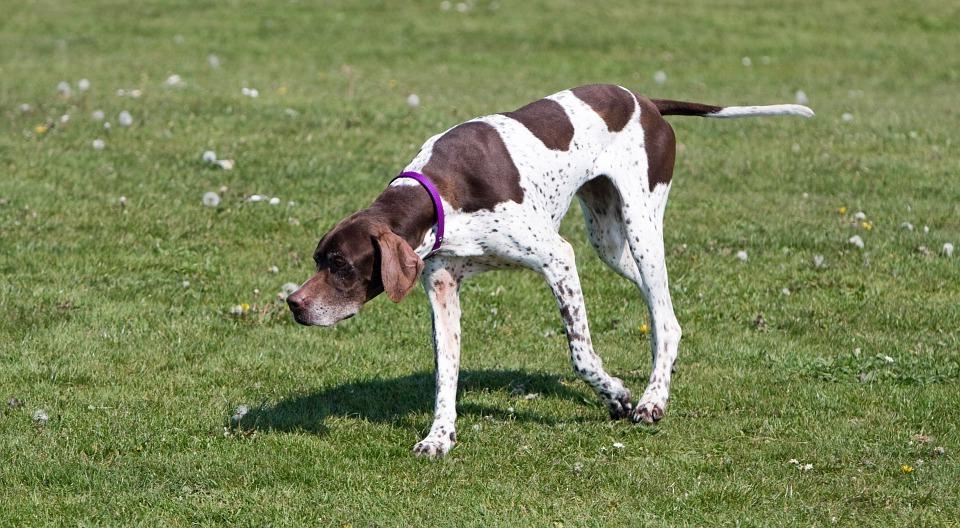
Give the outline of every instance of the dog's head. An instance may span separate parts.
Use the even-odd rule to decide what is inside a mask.
[[[339,223],[321,239],[314,253],[317,272],[296,291],[287,297],[287,301],[296,321],[304,325],[329,326],[358,313],[363,304],[385,291],[391,300],[398,302],[412,290],[424,264],[408,243],[395,233],[384,223],[356,214]]]

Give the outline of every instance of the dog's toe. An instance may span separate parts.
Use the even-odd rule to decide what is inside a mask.
[[[662,419],[665,413],[663,407],[658,404],[651,404],[639,405],[638,406],[632,415],[631,418],[634,423],[654,424]]]
[[[610,400],[607,404],[611,420],[619,420],[631,416],[633,409],[632,403],[630,402],[631,396],[629,391],[625,391],[623,394],[615,399]]]
[[[413,454],[419,457],[438,459],[447,454],[453,445],[453,441],[447,442],[436,439],[425,439],[415,444],[412,450]]]

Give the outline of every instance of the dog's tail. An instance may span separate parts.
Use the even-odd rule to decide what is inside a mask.
[[[676,115],[697,116],[713,118],[734,118],[760,116],[791,115],[800,116],[808,118],[814,116],[814,112],[806,106],[795,104],[784,104],[760,106],[736,106],[722,107],[689,102],[653,99],[651,100],[658,109],[661,115]]]

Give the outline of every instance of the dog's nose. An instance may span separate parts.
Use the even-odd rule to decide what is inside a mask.
[[[287,302],[289,306],[292,311],[297,312],[303,308],[305,300],[305,297],[302,292],[299,290],[287,296]]]

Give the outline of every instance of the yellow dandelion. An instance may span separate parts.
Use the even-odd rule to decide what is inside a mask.
[[[49,129],[48,125],[43,124],[39,124],[34,127],[35,134],[42,135],[46,133]]]
[[[639,330],[641,334],[646,335],[650,333],[650,328],[648,324],[646,323],[642,323],[639,328]]]
[[[243,312],[245,313],[249,311],[250,309],[250,305],[247,303],[242,303],[241,306]]]
[[[287,85],[283,85],[276,89],[276,93],[279,95],[286,95],[288,91]]]
[[[845,206],[840,206],[837,210],[838,214],[842,216],[845,216],[847,212],[847,207]]]
[[[868,221],[864,220],[866,221],[862,221],[860,225],[863,229],[868,231],[872,230],[873,226],[872,222]]]
[[[906,464],[902,464],[900,470],[901,468],[902,473],[908,474],[914,471],[914,468],[911,466]]]
[[[398,84],[396,80],[394,79],[390,79],[388,82],[388,87],[391,88],[396,88],[397,84]]]

